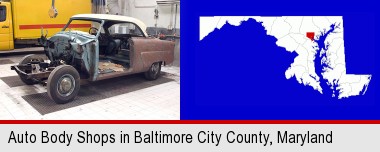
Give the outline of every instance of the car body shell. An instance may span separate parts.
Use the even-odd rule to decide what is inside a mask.
[[[114,15],[100,14],[81,14],[73,16],[61,32],[59,32],[50,38],[43,42],[45,52],[51,62],[61,62],[58,64],[65,64],[74,66],[81,73],[86,73],[87,77],[84,78],[90,81],[94,81],[125,75],[144,72],[148,70],[153,63],[159,62],[162,64],[171,64],[174,59],[174,48],[175,43],[171,41],[161,40],[153,37],[149,37],[146,32],[146,25],[140,20],[130,17]],[[82,31],[65,31],[65,28],[69,28],[69,24],[74,20],[81,20],[92,21],[100,23],[100,27],[107,22],[124,23],[131,23],[133,24],[142,31],[142,36],[128,38],[129,48],[130,53],[129,56],[129,67],[124,69],[122,72],[115,72],[103,74],[100,74],[98,67],[99,67],[99,42],[100,28],[96,36]],[[39,73],[25,73],[24,70],[19,70],[23,65],[13,66],[12,69],[14,69],[20,74],[27,75],[28,78],[41,80],[48,76],[51,70],[43,70]]]

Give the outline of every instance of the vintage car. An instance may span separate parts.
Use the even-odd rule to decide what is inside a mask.
[[[148,36],[146,32],[146,25],[141,21],[132,17],[102,14],[79,14],[72,17],[62,30],[47,40],[46,36],[41,36],[40,42],[44,47],[45,54],[49,60],[44,61],[42,58],[35,55],[27,55],[18,64],[11,67],[11,69],[16,71],[23,82],[29,85],[40,83],[45,84],[47,88],[47,92],[50,98],[59,104],[70,102],[78,95],[81,80],[95,81],[137,73],[144,73],[147,80],[156,80],[160,75],[161,65],[172,64],[174,57],[174,42],[163,40]],[[84,22],[87,22],[92,25],[88,33],[83,31],[71,30],[72,25],[79,25]]]

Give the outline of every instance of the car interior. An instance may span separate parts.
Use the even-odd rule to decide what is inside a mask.
[[[103,27],[100,30],[100,34],[98,38],[99,42],[99,65],[100,73],[107,73],[119,71],[123,71],[120,68],[128,69],[130,66],[130,45],[128,41],[131,37],[139,37],[143,36],[142,31],[133,24],[129,23],[115,22],[109,21],[104,23]],[[96,27],[92,27],[88,30],[90,34],[96,35],[99,29],[95,28]]]

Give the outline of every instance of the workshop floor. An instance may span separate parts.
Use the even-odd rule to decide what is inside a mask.
[[[87,95],[90,98],[85,98],[83,104],[53,105],[44,106],[44,102],[34,102],[28,98],[45,94],[46,88],[38,84],[30,86],[14,82],[19,80],[13,78],[17,75],[15,71],[10,70],[10,66],[16,64],[25,55],[10,55],[4,56],[0,55],[0,119],[42,119],[46,120],[51,119],[68,120],[81,119],[100,119],[113,120],[117,119],[130,120],[173,120],[180,119],[180,68],[175,66],[163,67],[162,70],[163,72],[162,77],[154,82],[146,81],[138,75],[125,77],[128,85],[121,85],[110,87],[98,87],[104,85],[101,83],[107,83],[112,86],[113,81],[97,82],[97,85],[89,86],[102,91],[93,94]],[[103,93],[103,88],[106,94],[100,98],[96,98],[95,96]],[[120,93],[109,92],[115,90],[128,90]],[[119,78],[114,81],[124,81]],[[50,100],[45,98],[40,98],[44,100]],[[55,108],[53,109],[43,109],[45,108]],[[115,94],[115,96],[106,96]]]

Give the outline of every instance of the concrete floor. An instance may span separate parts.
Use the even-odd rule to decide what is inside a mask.
[[[0,53],[0,60],[8,59],[14,62],[13,64],[4,64],[0,65],[0,119],[57,119],[61,120],[64,119],[68,120],[79,119],[119,119],[136,120],[147,119],[152,120],[156,119],[163,120],[173,120],[180,119],[180,68],[175,66],[170,66],[162,67],[162,71],[168,73],[162,76],[170,79],[171,81],[146,88],[139,89],[135,91],[91,102],[81,105],[42,115],[32,106],[22,98],[23,96],[35,93],[41,93],[46,92],[46,88],[38,84],[29,86],[25,85],[14,87],[9,87],[5,82],[1,80],[2,77],[15,76],[17,75],[15,71],[10,70],[10,66],[17,63],[25,55],[10,55],[2,56]]]

